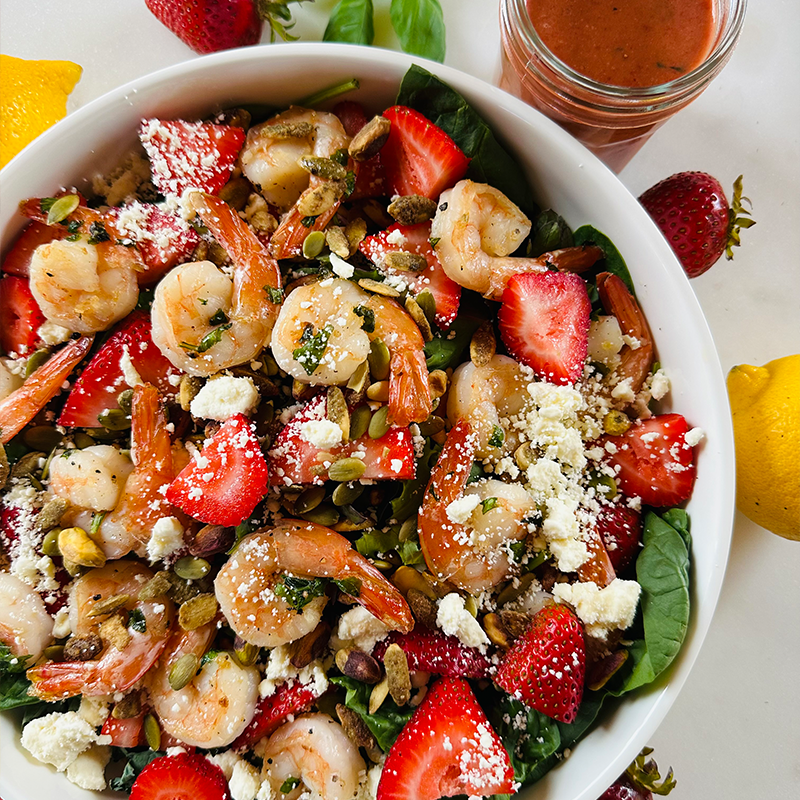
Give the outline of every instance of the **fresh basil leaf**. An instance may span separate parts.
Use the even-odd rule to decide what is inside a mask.
[[[372,0],[340,0],[333,9],[323,36],[323,41],[341,42],[366,45],[371,45],[374,38],[374,12]]]
[[[391,0],[390,9],[390,17],[393,27],[399,38],[404,51],[440,62],[444,61],[446,45],[445,28],[442,8],[439,0]]]
[[[26,663],[30,657],[28,656],[15,656],[12,652],[10,646],[4,643],[0,642],[0,675],[5,674],[18,674],[26,672]]]
[[[367,333],[373,333],[375,329],[375,314],[373,310],[367,306],[359,305],[354,308],[354,313],[363,318],[362,329]]]
[[[573,246],[573,234],[571,229],[563,218],[550,208],[541,212],[534,220],[526,249],[526,256],[535,258],[546,252]]]
[[[126,762],[121,776],[113,778],[108,785],[112,790],[129,794],[134,782],[143,768],[156,759],[165,756],[166,752],[149,750],[135,751],[123,748],[119,748],[117,752],[121,752]]]
[[[476,182],[487,183],[500,191],[520,207],[529,218],[536,218],[538,211],[530,187],[519,164],[499,141],[485,121],[467,102],[463,96],[426,70],[413,64],[403,78],[396,100],[397,104],[409,106],[420,112],[449,135],[471,160],[466,176]]]
[[[399,708],[391,698],[387,697],[376,714],[368,714],[369,697],[372,689],[370,685],[366,684],[345,676],[333,676],[329,681],[346,689],[345,706],[358,713],[377,741],[380,748],[385,752],[391,748],[398,736],[413,714],[413,709],[407,707]]]
[[[593,244],[601,248],[604,252],[603,269],[616,275],[623,280],[631,293],[635,296],[635,291],[633,282],[623,257],[613,243],[607,236],[590,225],[584,225],[577,229],[573,235],[574,246],[579,246],[589,244]]]

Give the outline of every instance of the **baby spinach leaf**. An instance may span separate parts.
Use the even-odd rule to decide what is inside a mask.
[[[372,0],[339,0],[332,12],[323,36],[323,41],[343,42],[356,44],[371,45],[374,38],[374,12]]]
[[[440,62],[444,61],[445,51],[445,27],[442,8],[439,0],[391,0],[390,9],[390,17],[393,27],[399,38],[404,51]]]
[[[141,771],[151,762],[158,758],[165,756],[166,752],[149,750],[137,751],[121,748],[117,751],[121,753],[126,762],[122,774],[118,777],[113,778],[110,782],[109,785],[112,790],[126,793],[130,793],[133,784]]]
[[[462,95],[421,67],[413,64],[403,78],[396,100],[398,104],[409,106],[420,112],[448,134],[471,160],[466,177],[478,182],[487,183],[496,188],[517,204],[528,217],[533,218],[538,212],[531,190],[519,165],[499,141],[482,117],[470,106]]]
[[[488,312],[481,298],[477,295],[467,291],[463,291],[458,316],[451,326],[447,331],[436,330],[433,339],[425,343],[424,350],[429,371],[436,369],[445,369],[456,366],[460,360],[463,352],[467,348],[474,333],[481,324],[488,319]]]
[[[375,714],[369,714],[369,698],[372,687],[367,684],[345,676],[335,676],[330,679],[331,682],[346,689],[345,705],[357,713],[365,723],[377,741],[380,748],[385,752],[391,748],[401,731],[413,714],[413,709],[407,707],[403,708],[398,707],[391,698],[387,697]]]
[[[29,656],[15,656],[8,645],[0,642],[0,711],[34,704],[42,702],[37,698],[28,695],[28,689],[31,684],[25,675],[26,663],[29,659]]]
[[[414,479],[403,482],[403,487],[399,496],[391,501],[392,516],[399,521],[403,521],[416,512],[422,501],[424,491],[430,477],[432,468],[438,457],[441,448],[432,439],[426,438],[422,455],[416,466],[416,475]]]
[[[579,246],[587,244],[593,244],[601,248],[604,252],[603,269],[616,275],[622,279],[635,298],[635,291],[633,282],[625,262],[615,245],[607,236],[590,225],[583,225],[573,233],[574,245]]]
[[[526,250],[526,255],[534,258],[551,251],[572,246],[573,242],[573,235],[571,229],[563,218],[551,209],[545,209],[534,219]]]

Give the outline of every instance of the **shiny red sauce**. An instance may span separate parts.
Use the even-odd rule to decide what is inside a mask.
[[[606,84],[629,87],[649,87],[672,81],[701,64],[713,48],[715,33],[714,0],[527,0],[527,7],[535,29],[549,50],[570,67],[585,76]]]

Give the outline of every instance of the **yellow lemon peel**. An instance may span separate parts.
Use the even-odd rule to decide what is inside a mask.
[[[737,506],[748,518],[772,532],[789,539],[800,540],[800,405],[800,355],[791,355],[770,362],[763,366],[742,365],[733,367],[728,376],[727,383],[733,418],[737,466]]]
[[[5,55],[0,55],[0,131],[0,167],[4,166],[31,141],[66,115],[66,100],[80,78],[83,69],[78,65],[68,61],[27,60]]]

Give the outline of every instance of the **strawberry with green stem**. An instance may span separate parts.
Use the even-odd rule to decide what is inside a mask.
[[[662,781],[657,765],[654,760],[646,758],[653,752],[652,748],[645,747],[634,761],[612,786],[603,793],[599,800],[652,800],[654,794],[664,796],[670,793],[676,784],[671,767]]]

